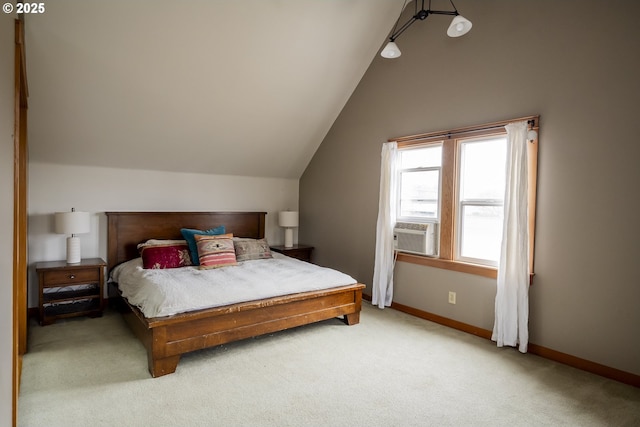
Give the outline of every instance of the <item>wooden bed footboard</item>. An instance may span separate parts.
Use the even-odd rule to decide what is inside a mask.
[[[337,317],[344,316],[345,323],[352,325],[359,323],[363,284],[355,284],[321,291],[307,292],[236,304],[166,317],[147,319],[137,308],[130,305],[123,298],[125,310],[123,314],[125,320],[134,333],[141,341],[147,350],[149,371],[154,378],[175,372],[178,363],[182,354],[231,342],[287,329]]]

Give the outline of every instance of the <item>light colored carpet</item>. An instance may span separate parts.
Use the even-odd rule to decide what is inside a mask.
[[[510,349],[497,349],[492,342],[389,309],[380,310],[365,303],[360,324],[349,327],[336,319],[194,353],[182,357],[175,374],[154,379],[148,374],[145,350],[128,329],[118,313],[108,312],[100,319],[77,318],[44,327],[33,324],[30,330],[30,349],[24,360],[19,407],[19,426],[168,426],[555,426],[640,426],[640,389]]]

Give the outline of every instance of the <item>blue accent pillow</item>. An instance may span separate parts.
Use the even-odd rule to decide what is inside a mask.
[[[224,225],[207,230],[203,230],[191,229],[182,228],[180,231],[186,241],[188,246],[191,259],[192,265],[196,266],[200,265],[199,260],[196,241],[194,235],[221,235],[226,233]]]

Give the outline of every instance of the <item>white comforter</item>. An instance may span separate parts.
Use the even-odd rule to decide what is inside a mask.
[[[274,253],[272,259],[245,261],[233,266],[207,270],[201,270],[196,267],[187,267],[172,269],[143,269],[141,257],[116,266],[112,274],[112,279],[118,284],[123,296],[132,304],[138,306],[147,318],[160,317],[206,308],[302,292],[325,289],[356,283],[355,279],[343,273]]]

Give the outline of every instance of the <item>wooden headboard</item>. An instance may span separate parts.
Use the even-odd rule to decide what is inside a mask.
[[[108,223],[107,264],[109,273],[112,268],[121,263],[139,256],[137,245],[149,239],[182,239],[180,228],[188,228],[204,230],[224,225],[227,233],[233,233],[233,236],[251,238],[265,238],[265,212],[106,212]]]

